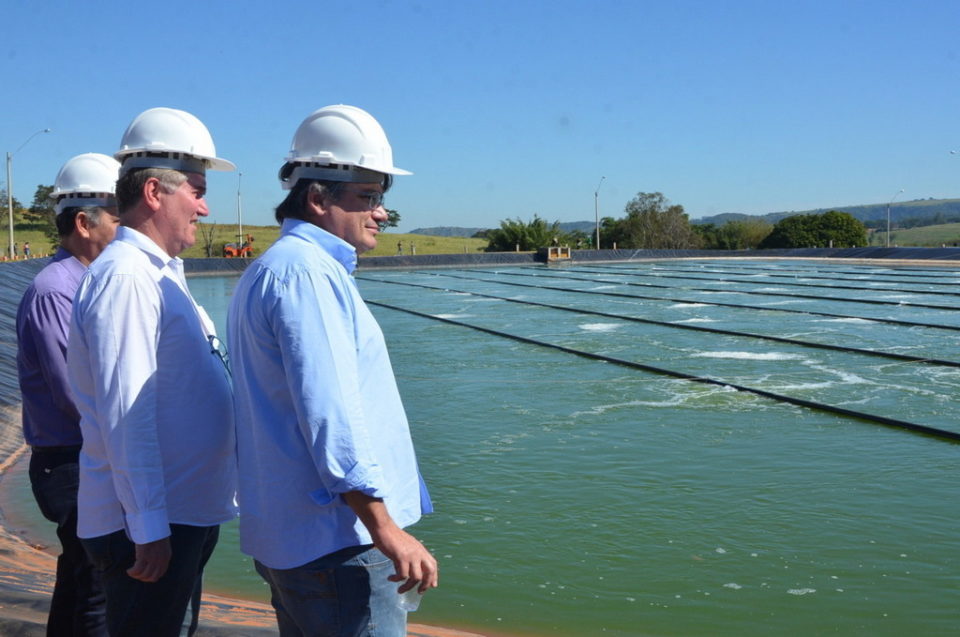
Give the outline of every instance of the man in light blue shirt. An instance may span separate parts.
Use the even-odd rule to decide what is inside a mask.
[[[403,529],[433,509],[420,476],[408,426],[381,331],[359,294],[352,277],[358,254],[376,246],[379,224],[387,219],[382,197],[396,174],[410,174],[393,166],[391,149],[380,125],[364,110],[342,105],[317,110],[300,125],[280,177],[289,194],[275,213],[282,226],[280,239],[248,268],[235,289],[228,318],[229,347],[234,374],[239,475],[241,549],[255,558],[256,569],[270,585],[281,636],[354,636],[371,634],[403,637],[406,617],[397,591],[424,591],[437,585],[437,562],[419,541]]]
[[[116,157],[122,163],[116,187],[121,229],[83,277],[74,302],[67,358],[70,383],[80,415],[83,444],[80,456],[78,535],[101,574],[107,600],[107,623],[110,635],[179,636],[188,606],[193,610],[187,621],[189,635],[196,631],[202,571],[217,542],[219,525],[233,518],[236,469],[231,386],[226,368],[212,344],[215,335],[213,323],[189,293],[178,254],[195,242],[197,221],[209,213],[205,199],[205,169],[230,169],[233,165],[218,158],[208,131],[194,115],[174,109],[158,108],[143,112],[127,129]]]

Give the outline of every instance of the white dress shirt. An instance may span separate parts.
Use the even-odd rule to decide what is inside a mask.
[[[83,441],[80,462],[78,537],[98,537],[123,529],[136,544],[148,543],[168,536],[170,523],[209,527],[233,518],[236,471],[233,407],[229,376],[217,349],[211,345],[213,325],[189,294],[180,259],[170,257],[145,235],[121,226],[116,238],[89,267],[74,300],[68,355],[69,380],[81,418]]]

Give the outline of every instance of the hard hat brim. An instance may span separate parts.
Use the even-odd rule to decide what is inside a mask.
[[[220,158],[205,158],[209,164],[207,169],[222,171],[233,171],[237,169],[237,167],[233,162]]]

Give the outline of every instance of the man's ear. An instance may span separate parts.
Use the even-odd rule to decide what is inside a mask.
[[[330,197],[328,191],[320,192],[312,188],[308,191],[307,198],[307,207],[310,212],[318,216],[322,216],[326,214],[328,205],[330,201]]]
[[[143,201],[151,210],[156,211],[160,209],[160,202],[159,195],[165,193],[163,186],[158,178],[152,178],[146,180],[144,184],[142,193],[143,197]]]
[[[74,219],[74,233],[75,233],[82,238],[86,239],[90,237],[90,231],[93,226],[92,226],[90,218],[86,212],[81,211],[77,213]]]

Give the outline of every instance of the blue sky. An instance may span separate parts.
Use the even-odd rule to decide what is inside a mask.
[[[245,223],[267,224],[283,194],[275,177],[299,121],[324,104],[347,103],[369,110],[385,126],[397,165],[416,174],[398,179],[386,202],[401,213],[401,231],[430,226],[496,227],[502,219],[593,220],[597,183],[601,216],[622,216],[625,204],[638,192],[659,191],[695,218],[726,212],[761,213],[889,201],[903,187],[899,200],[960,197],[960,139],[960,5],[956,2],[796,2],[488,1],[244,2],[204,1],[152,3],[7,0],[4,4],[0,54],[5,99],[0,120],[0,151],[15,151],[34,131],[48,127],[54,132],[34,138],[14,156],[14,195],[28,204],[38,183],[50,184],[64,160],[83,151],[113,154],[128,123],[147,107],[166,106],[192,111],[211,129],[219,155],[237,163],[243,174],[208,172],[211,222],[235,223],[239,184]]]

